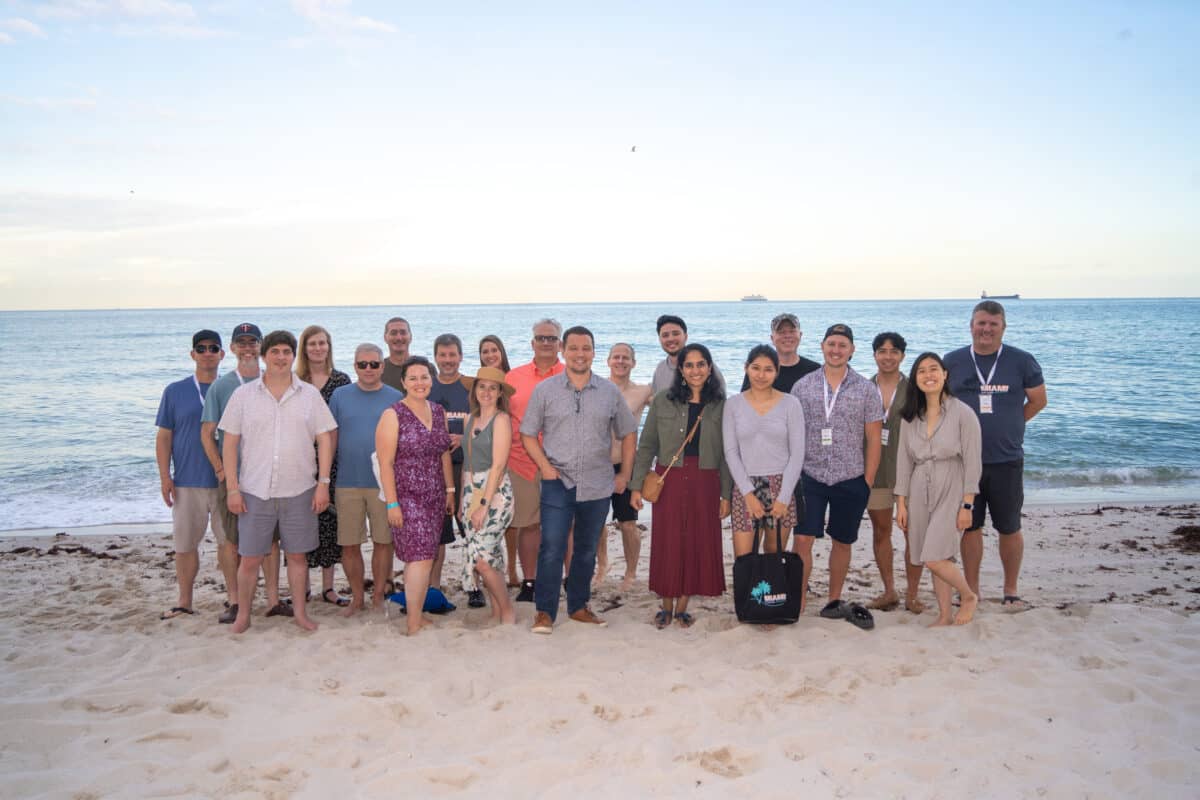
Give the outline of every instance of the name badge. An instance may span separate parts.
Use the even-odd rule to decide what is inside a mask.
[[[822,446],[832,446],[833,441],[832,428],[828,427],[821,429],[821,442]]]
[[[890,437],[890,430],[884,426],[881,431],[881,445],[884,447],[888,446]]]
[[[979,400],[979,409],[981,414],[992,414],[993,410],[992,395],[989,393],[981,393]]]

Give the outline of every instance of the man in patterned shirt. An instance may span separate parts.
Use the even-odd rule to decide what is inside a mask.
[[[870,615],[861,605],[844,603],[841,597],[859,527],[880,462],[883,407],[875,385],[848,366],[854,352],[853,331],[845,324],[830,325],[822,342],[823,368],[798,380],[791,391],[802,403],[805,418],[806,444],[801,482],[804,499],[804,517],[796,536],[794,548],[804,562],[805,594],[812,565],[813,541],[828,532],[832,540],[829,562],[829,601],[820,613],[823,618],[846,619],[867,630],[874,625]]]

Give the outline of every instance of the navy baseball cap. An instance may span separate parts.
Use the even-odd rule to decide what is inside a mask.
[[[243,323],[235,327],[231,339],[235,341],[238,337],[248,336],[252,336],[258,341],[262,341],[263,337],[259,327],[251,323]]]
[[[192,338],[192,345],[193,349],[203,341],[214,341],[218,346],[222,346],[222,341],[220,335],[216,332],[210,329],[202,329],[194,334]]]

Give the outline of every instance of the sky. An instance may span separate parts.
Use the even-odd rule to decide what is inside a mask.
[[[974,297],[982,290],[1034,297],[1198,296],[1200,280],[1200,2],[651,2],[462,2],[79,0],[0,0],[0,309],[695,300],[725,300],[756,292],[778,300]]]

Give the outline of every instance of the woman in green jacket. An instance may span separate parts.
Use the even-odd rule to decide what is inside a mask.
[[[687,610],[691,595],[718,596],[726,590],[720,520],[729,514],[732,481],[724,459],[722,429],[724,393],[713,371],[711,354],[703,344],[688,344],[678,354],[673,385],[654,396],[642,431],[632,479],[631,505],[640,510],[644,504],[640,489],[654,462],[654,472],[661,476],[670,467],[653,512],[649,578],[649,589],[660,596],[662,607],[655,617],[655,625],[662,630],[677,619],[682,627],[690,627],[695,619]]]

